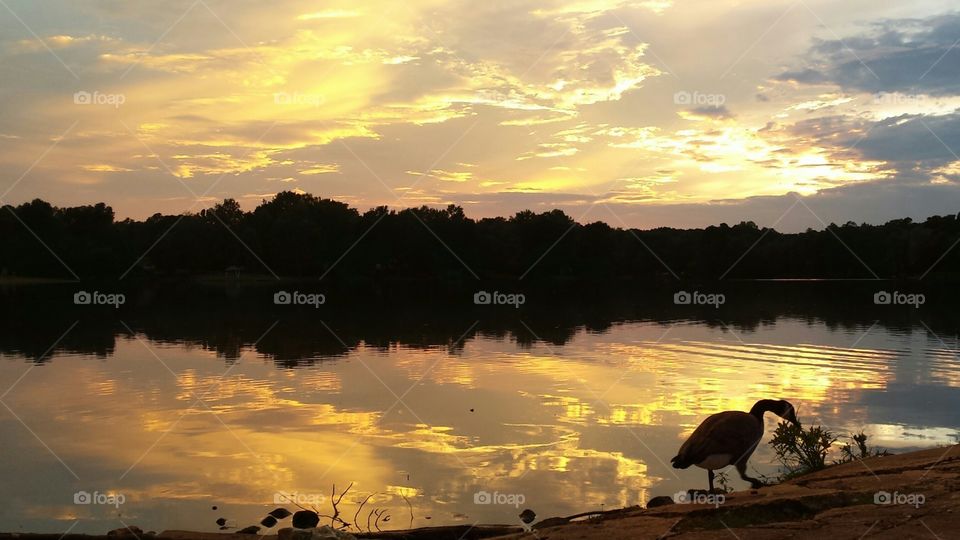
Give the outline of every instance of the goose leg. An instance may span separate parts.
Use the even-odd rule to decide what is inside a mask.
[[[736,463],[735,466],[741,478],[746,481],[750,483],[753,489],[757,489],[763,486],[764,484],[758,480],[747,475],[746,472],[746,460]]]
[[[708,475],[709,491],[711,494],[714,490],[714,478],[715,474],[714,474],[713,470],[708,469]]]

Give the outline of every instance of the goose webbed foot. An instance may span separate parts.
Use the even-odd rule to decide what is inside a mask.
[[[735,466],[742,480],[750,483],[752,489],[759,489],[767,485],[763,482],[755,478],[751,477],[746,474],[746,463],[747,462],[743,461],[736,464]]]

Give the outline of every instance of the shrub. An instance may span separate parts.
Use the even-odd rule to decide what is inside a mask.
[[[840,459],[836,462],[837,464],[864,459],[870,457],[889,455],[889,451],[876,449],[870,449],[867,444],[868,436],[862,431],[851,436],[854,445],[847,443],[840,449],[841,455]]]
[[[832,446],[838,439],[832,432],[820,426],[812,426],[806,429],[791,423],[781,422],[777,427],[770,443],[785,471],[781,479],[787,479],[820,470],[826,467],[826,458]]]

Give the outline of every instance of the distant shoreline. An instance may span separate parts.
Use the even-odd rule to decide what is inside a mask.
[[[441,208],[424,206],[399,210],[380,207],[363,212],[343,202],[302,193],[282,192],[247,212],[234,199],[227,199],[195,214],[155,215],[143,220],[118,220],[108,204],[60,208],[38,198],[0,213],[0,230],[4,231],[5,248],[0,254],[0,274],[85,279],[149,279],[260,280],[263,276],[377,281],[396,277],[422,281],[477,280],[575,280],[667,282],[689,280],[830,280],[960,278],[960,219],[955,215],[931,216],[922,222],[904,218],[877,225],[848,222],[790,234],[749,221],[696,228],[662,228],[645,229],[615,227],[603,222],[582,223],[558,209],[536,212],[527,209],[505,217],[472,219],[456,204]]]
[[[49,284],[56,284],[77,283],[77,280],[57,278],[35,277],[5,276],[0,276],[0,285],[26,285]]]

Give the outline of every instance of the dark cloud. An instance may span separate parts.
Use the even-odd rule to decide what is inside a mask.
[[[939,116],[905,115],[874,121],[848,116],[828,116],[798,122],[787,129],[791,134],[814,144],[832,149],[834,157],[847,159],[856,158],[873,161],[883,161],[898,172],[900,180],[930,180],[932,170],[958,160],[957,153],[960,148],[960,113]]]
[[[726,119],[733,118],[734,115],[724,105],[714,106],[706,105],[691,109],[690,111],[696,115],[720,119]]]
[[[784,72],[776,77],[777,80],[801,83],[804,84],[820,84],[830,82],[827,76],[823,73],[813,69],[807,68],[799,70]]]
[[[834,83],[848,90],[872,92],[896,92],[940,96],[960,94],[960,48],[955,47],[960,34],[960,14],[952,13],[920,20],[916,19],[885,20],[875,25],[863,35],[833,40],[818,40],[803,59],[809,67],[783,72],[775,79],[805,84]]]

